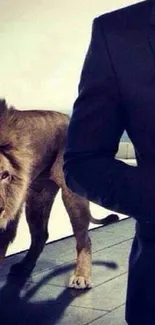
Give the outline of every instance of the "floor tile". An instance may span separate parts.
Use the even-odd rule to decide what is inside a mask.
[[[91,322],[90,324],[93,325],[127,325],[126,321],[125,320],[125,306],[122,306],[105,315],[96,320]]]
[[[76,257],[76,242],[74,237],[70,237],[62,240],[47,244],[44,249],[38,260],[35,268],[33,273],[37,273],[52,268],[57,264],[61,264],[65,262],[72,262]],[[96,229],[92,230],[89,232],[92,242],[92,251],[95,252],[99,250],[129,239],[133,237],[134,231],[134,219],[128,219],[120,222]],[[25,256],[26,252],[21,253],[17,254],[7,257],[1,267],[0,273],[0,277],[4,275],[8,274],[11,265],[20,261]]]
[[[117,223],[90,231],[93,247],[93,278],[94,288],[86,291],[70,289],[66,288],[70,274],[74,270],[76,253],[74,237],[69,238],[46,245],[44,250],[39,259],[32,275],[26,282],[21,278],[7,276],[11,265],[21,260],[26,252],[11,256],[5,259],[0,271],[0,324],[11,325],[51,325],[57,324],[62,325],[69,324],[86,325],[90,324],[97,325],[125,325],[124,320],[124,312],[123,307],[118,307],[125,303],[127,279],[128,257],[134,233],[134,220],[128,219]]]
[[[87,324],[105,314],[105,311],[92,309],[81,307],[75,306],[71,306],[72,301],[76,298],[76,293],[68,289],[64,289],[52,286],[43,286],[42,282],[35,285],[28,282],[23,289],[23,283],[19,281],[18,283],[8,281],[0,291],[0,324],[11,325],[48,325],[57,324],[62,325],[69,324],[82,325]]]
[[[110,246],[128,239],[132,238],[134,234],[134,222],[132,219],[128,219],[124,221],[123,221],[103,227],[89,231],[90,236],[92,241],[92,248],[93,252]],[[39,259],[40,260],[41,260],[43,255],[44,255],[44,260],[49,260],[49,259],[61,262],[68,262],[73,260],[76,256],[76,242],[74,237],[71,237],[49,244],[46,245],[42,254]]]
[[[97,252],[93,254],[92,273],[93,277],[93,282],[94,286],[96,286],[105,282],[108,280],[112,279],[117,276],[118,276],[123,273],[128,271],[128,258],[132,242],[132,240],[127,240],[129,241],[122,242],[122,243]]]
[[[126,295],[127,278],[127,274],[123,274],[99,286],[94,288],[86,293],[84,296],[80,296],[75,299],[72,304],[72,305],[82,307],[93,308],[103,310],[109,310],[109,311],[125,303]]]
[[[128,259],[128,255],[131,247],[132,239],[122,243],[97,252],[93,253],[92,266],[92,277],[93,287],[113,278],[127,271]],[[44,277],[48,278],[47,284],[60,286],[67,287],[69,280],[69,278],[75,267],[75,260],[70,263],[62,264],[52,269],[35,274],[35,273],[32,274],[31,279],[34,282],[38,282]]]
[[[63,263],[63,261],[61,262],[51,258],[51,256],[49,256],[43,252],[38,260],[36,265],[32,273],[34,275],[47,270],[52,270]],[[0,273],[0,280],[4,278],[9,274],[11,266],[22,261],[22,260],[26,254],[26,252],[22,252],[24,253],[16,254],[6,258],[1,266]]]
[[[71,305],[77,307],[95,309],[95,310],[110,311],[119,306],[125,303],[126,295],[127,278],[127,274],[123,274],[94,288],[86,291],[71,289],[64,288],[52,285],[47,285],[48,280],[48,276],[42,279],[36,283],[31,283],[32,289],[30,289],[30,293],[28,294],[28,298],[32,300],[36,300],[36,296],[38,301],[43,299],[44,300],[56,299],[57,303],[61,301],[61,297],[65,294],[66,295],[65,300],[69,300]]]

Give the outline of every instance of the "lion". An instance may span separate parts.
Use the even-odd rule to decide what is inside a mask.
[[[39,110],[18,110],[13,107],[9,107],[3,98],[0,102],[0,263],[4,260],[8,246],[14,240],[23,205],[25,202],[25,211],[31,237],[31,243],[30,248],[23,260],[19,263],[12,266],[11,272],[22,275],[29,275],[35,266],[38,258],[42,251],[48,238],[48,222],[52,206],[59,189],[61,189],[62,199],[70,219],[76,241],[77,258],[75,271],[71,276],[68,286],[78,289],[90,288],[92,286],[91,277],[91,261],[92,257],[91,246],[91,241],[88,233],[88,229],[90,221],[97,224],[106,223],[108,219],[97,220],[92,217],[89,207],[89,202],[85,199],[72,192],[66,185],[63,172],[63,157],[67,132],[69,121],[69,116],[60,112]],[[113,214],[108,217],[111,222],[118,220],[118,216]]]

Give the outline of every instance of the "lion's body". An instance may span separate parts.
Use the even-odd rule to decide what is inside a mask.
[[[69,119],[67,115],[58,112],[50,111],[22,111],[12,108],[8,110],[5,101],[0,101],[0,170],[8,170],[12,178],[10,182],[4,186],[0,185],[0,196],[4,202],[4,209],[3,213],[0,217],[0,227],[5,229],[0,230],[0,260],[4,259],[8,245],[14,238],[23,203],[25,200],[26,206],[26,216],[31,235],[31,246],[24,260],[19,264],[14,266],[13,272],[30,273],[35,265],[38,257],[42,251],[48,236],[47,226],[53,202],[59,189],[61,188],[63,201],[70,218],[77,244],[77,264],[74,274],[71,278],[69,285],[78,288],[91,287],[91,243],[88,234],[88,227],[90,219],[90,213],[88,201],[71,192],[66,186],[62,169],[63,163],[63,155]]]
[[[88,201],[72,192],[66,187],[63,171],[63,157],[69,120],[69,116],[60,112],[35,110],[21,111],[14,108],[8,108],[6,104],[5,100],[0,100],[0,262],[2,262],[5,256],[9,244],[14,240],[23,204],[25,201],[26,209],[26,216],[31,236],[31,245],[29,250],[25,257],[20,263],[13,266],[12,272],[29,275],[33,269],[39,256],[43,249],[48,236],[48,222],[52,206],[59,189],[61,189],[63,202],[70,219],[76,240],[77,260],[75,271],[69,282],[69,286],[79,289],[91,287],[91,242],[88,233],[89,222],[100,223],[110,223],[119,219],[116,215],[109,215],[106,219],[96,220],[90,213]]]

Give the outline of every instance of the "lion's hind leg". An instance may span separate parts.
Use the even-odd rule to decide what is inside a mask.
[[[51,170],[51,177],[58,185],[62,191],[62,199],[70,219],[73,230],[76,240],[77,259],[75,271],[71,277],[69,283],[69,287],[73,287],[79,289],[89,288],[92,286],[91,281],[91,261],[92,257],[91,248],[91,242],[88,233],[88,229],[90,218],[89,202],[86,200],[70,191],[66,185],[62,168],[63,162],[63,152],[60,152]]]
[[[69,287],[79,289],[92,288],[91,277],[91,270],[92,258],[91,245],[91,241],[88,235],[89,217],[89,211],[88,202],[82,198],[73,193],[66,187],[62,189],[62,198],[67,211],[69,215],[76,241],[77,258],[76,267],[74,272],[70,279],[69,283]]]

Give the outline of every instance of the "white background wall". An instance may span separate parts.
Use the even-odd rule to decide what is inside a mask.
[[[81,69],[90,38],[93,19],[100,14],[120,8],[134,3],[139,1],[127,0],[113,0],[109,1],[101,0],[27,0],[1,0],[0,5],[0,97],[5,97],[9,103],[15,105],[18,109],[40,108],[49,108],[62,111],[71,111],[73,102],[77,94],[77,88]],[[63,208],[59,192],[53,211],[53,226],[50,222],[50,241],[71,234],[72,231],[65,210]],[[23,214],[19,229],[17,238],[13,245],[9,248],[8,254],[27,248],[30,238],[25,223]],[[100,217],[107,214],[106,210],[91,203],[92,213],[96,216]],[[62,225],[61,217],[64,217],[64,226],[59,226]]]
[[[49,108],[63,110],[71,110],[73,102],[77,93],[77,88],[81,67],[88,45],[91,33],[92,21],[95,17],[105,12],[111,11],[134,3],[139,1],[127,0],[43,0],[0,0],[0,96],[6,97],[10,103],[16,105],[20,108]]]

